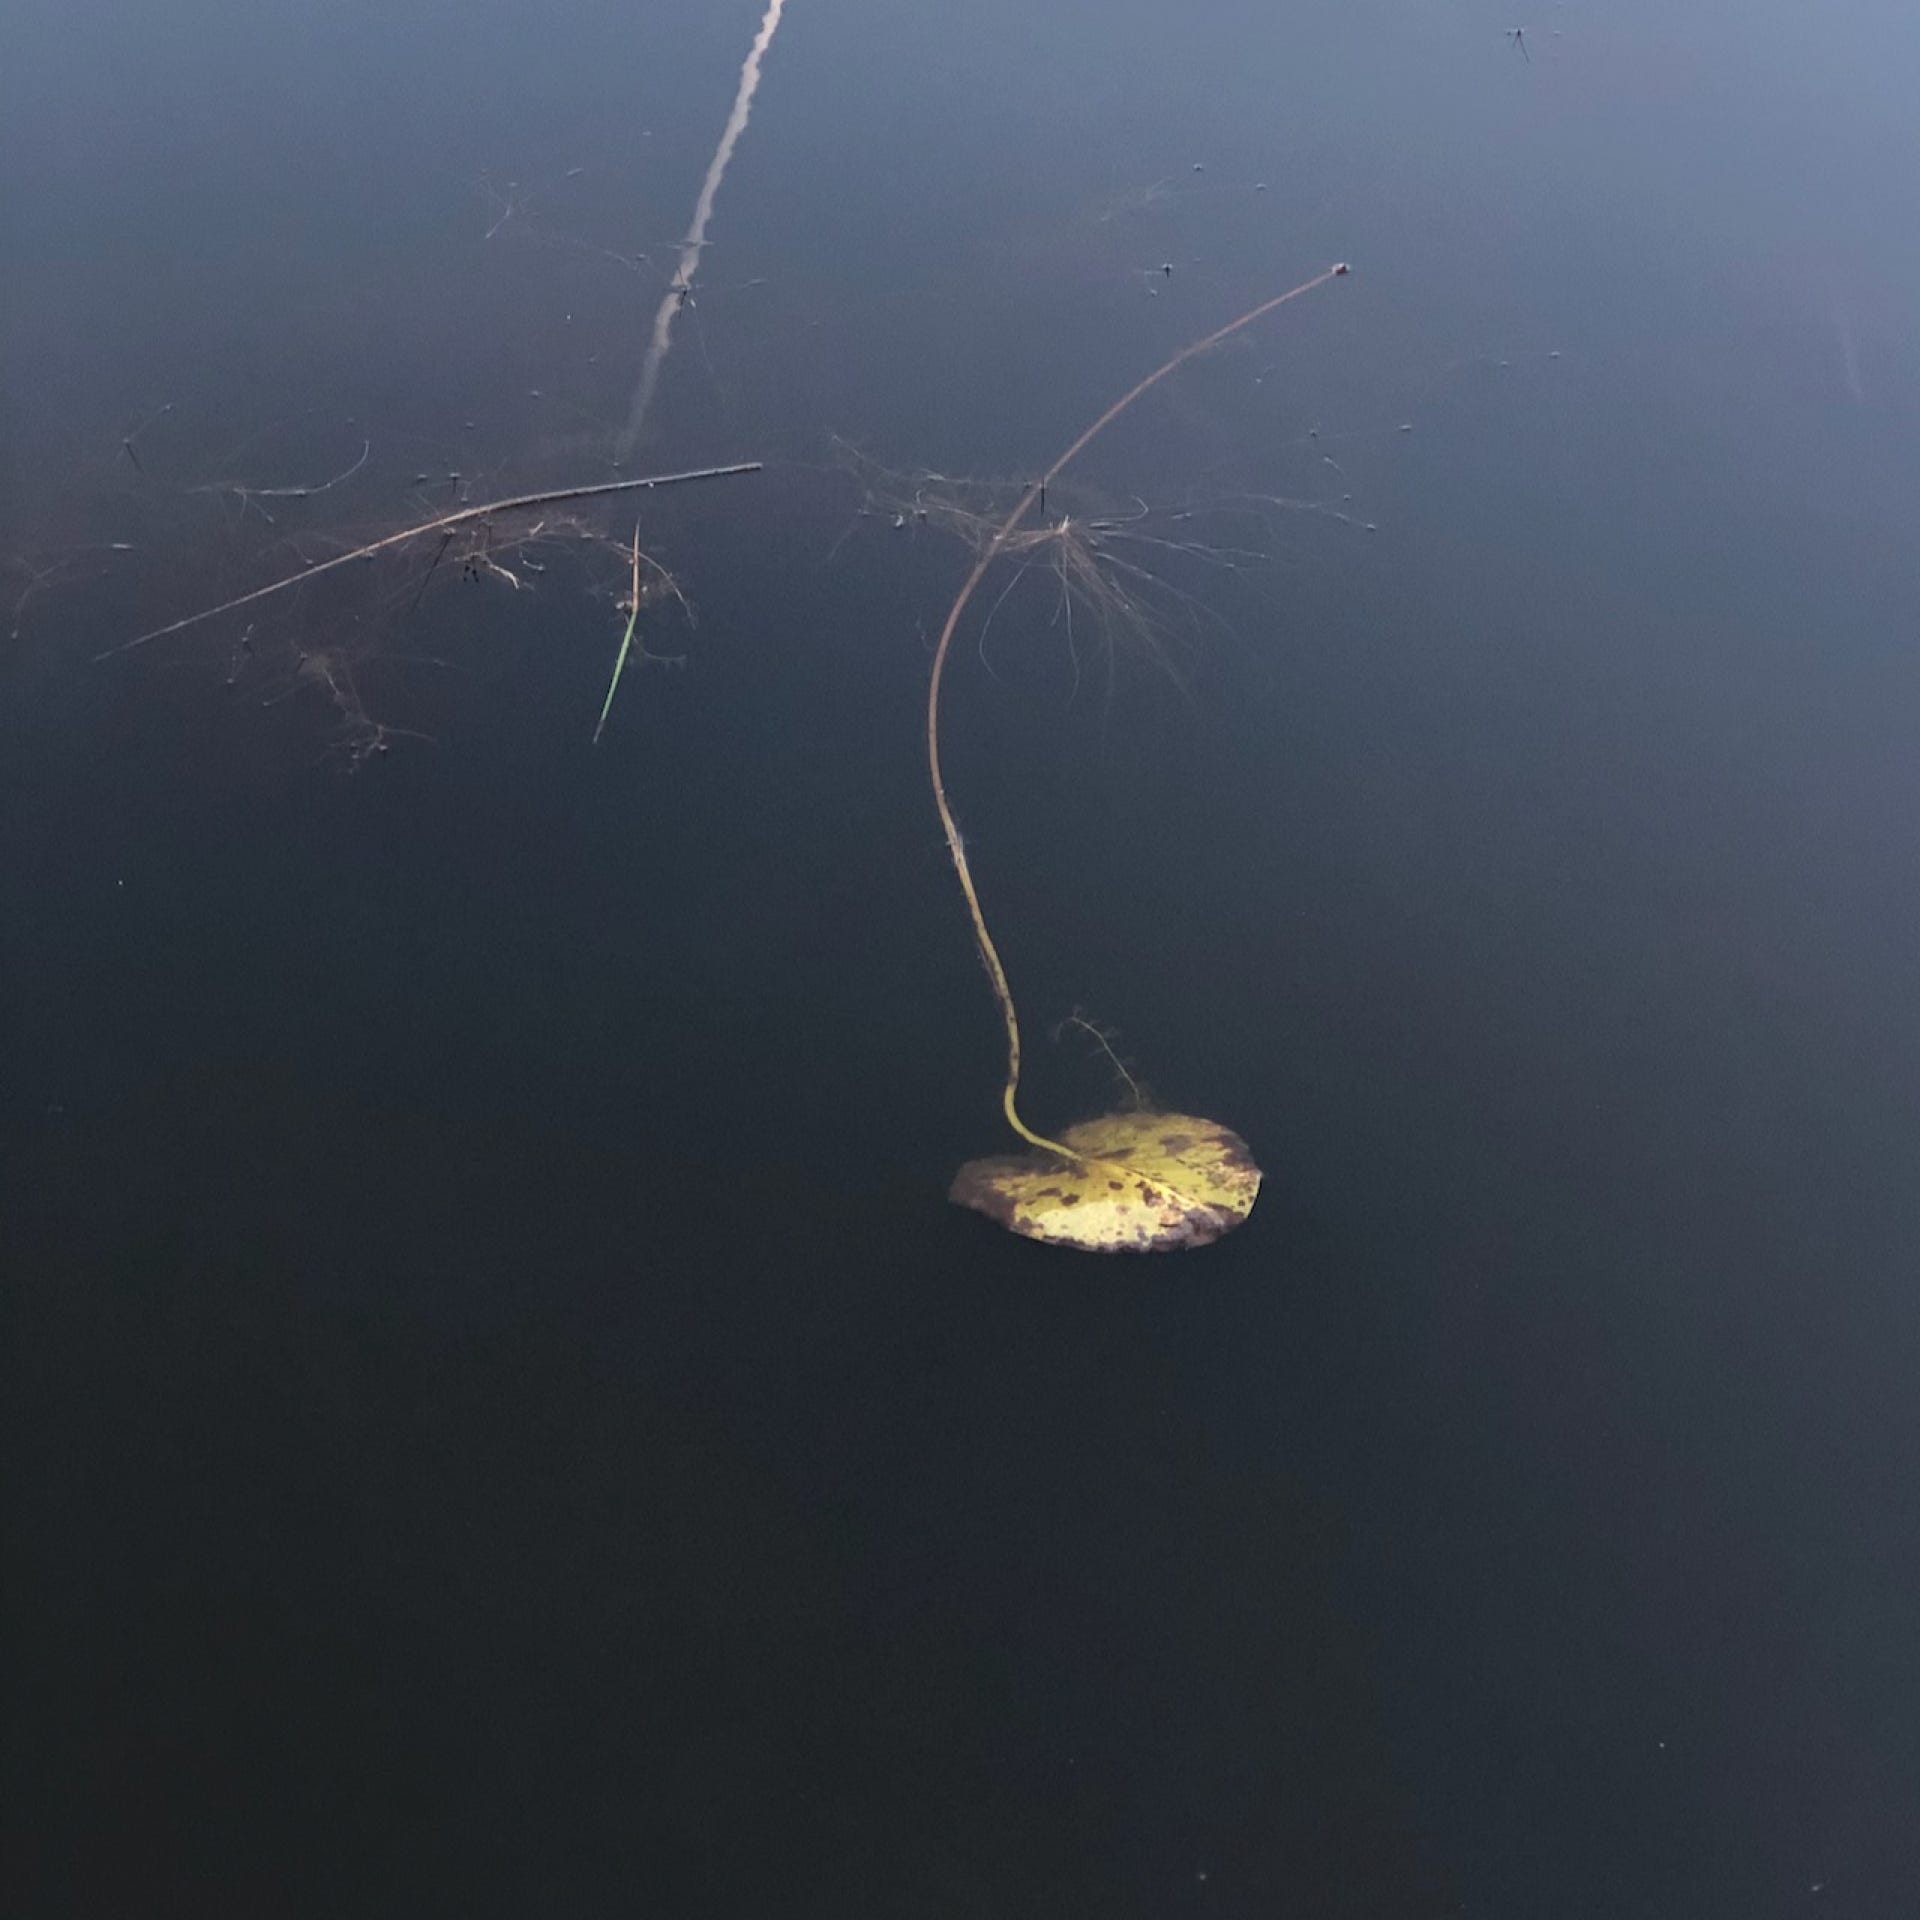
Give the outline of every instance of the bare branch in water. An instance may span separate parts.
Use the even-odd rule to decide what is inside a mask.
[[[254,604],[321,575],[434,534],[442,534],[495,516],[544,506],[758,472],[763,463],[755,461],[529,493],[461,508],[337,555],[310,564],[278,580],[134,637],[95,656],[96,662],[111,659],[240,608]]]

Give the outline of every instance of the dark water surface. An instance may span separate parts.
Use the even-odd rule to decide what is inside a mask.
[[[1919,248],[1912,116],[1920,27],[1890,4],[1552,5],[1525,26],[1481,0],[1174,6],[788,0],[635,461],[656,469],[760,458],[765,473],[647,502],[644,533],[699,615],[645,620],[686,669],[630,674],[602,746],[586,744],[621,624],[619,561],[578,541],[521,590],[404,560],[257,611],[96,666],[101,648],[450,503],[602,477],[760,5],[28,4],[6,36],[0,552],[10,564],[0,728],[7,1916],[550,1915],[1911,1916],[1920,1912],[1920,1099]],[[1092,449],[1052,511],[1141,522],[1171,679],[1078,625],[1079,686],[1049,585],[1030,579],[954,663],[949,775],[1032,1032],[1034,1117],[1060,1125],[1109,1096],[1101,1061],[1046,1030],[1079,1004],[1110,1024],[1163,1098],[1238,1126],[1269,1172],[1251,1224],[1204,1255],[1105,1265],[1012,1240],[942,1199],[953,1166],[998,1145],[998,1036],[924,787],[918,730],[928,647],[967,558],[933,523],[860,510],[875,465],[984,510],[1176,346],[1341,257],[1356,269],[1170,381]],[[394,751],[364,760],[321,675],[343,669]]]

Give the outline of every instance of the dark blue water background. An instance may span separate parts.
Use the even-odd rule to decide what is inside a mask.
[[[0,546],[11,565],[0,728],[6,1360],[6,1911],[41,1916],[530,1914],[1906,1916],[1920,1910],[1919,1398],[1920,662],[1913,527],[1920,472],[1912,15],[1885,4],[1554,5],[1525,25],[1481,0],[942,8],[789,0],[638,459],[660,468],[757,457],[765,473],[646,504],[645,535],[696,604],[589,749],[623,584],[607,553],[563,553],[526,592],[399,563],[243,619],[91,667],[116,640],[467,497],[601,477],[758,5],[80,5],[21,5],[7,35]],[[1269,1172],[1250,1226],[1203,1256],[1114,1266],[1020,1244],[942,1200],[954,1164],[998,1145],[998,1040],[917,757],[927,648],[967,557],[935,528],[862,511],[865,468],[1015,482],[1177,345],[1340,257],[1356,269],[1169,383],[1092,450],[1055,510],[1126,515],[1227,553],[1148,551],[1180,680],[1091,644],[1078,690],[1044,581],[1017,591],[951,682],[949,773],[1034,1038],[1033,1113],[1060,1124],[1107,1098],[1101,1062],[1046,1029],[1078,1004],[1109,1023],[1163,1098],[1238,1126]],[[373,719],[420,732],[357,771],[296,647],[342,649]],[[309,501],[239,495],[338,474]]]

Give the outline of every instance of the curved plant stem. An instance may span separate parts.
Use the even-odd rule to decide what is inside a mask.
[[[1300,285],[1263,302],[1177,352],[1118,399],[1081,432],[1042,475],[1029,486],[988,543],[964,581],[946,617],[931,663],[926,710],[926,745],[930,781],[942,828],[968,909],[975,937],[1006,1031],[1008,1062],[1002,1106],[1011,1129],[1027,1143],[1079,1163],[1086,1157],[1031,1129],[1016,1108],[1022,1058],[1019,1020],[1005,969],[987,926],[961,834],[945,789],[939,747],[940,698],[946,662],[957,626],[980,581],[1044,490],[1102,431],[1159,382],[1186,363],[1280,307],[1350,270],[1339,262]]]
[[[459,509],[310,565],[273,582],[144,633],[93,656],[96,662],[116,657],[224,614],[263,600],[326,573],[435,533],[449,533],[459,527],[513,511],[760,471],[761,462],[745,462],[721,466],[527,493]]]

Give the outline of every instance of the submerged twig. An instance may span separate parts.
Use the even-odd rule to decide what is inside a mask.
[[[1118,1081],[1124,1086],[1126,1110],[1132,1112],[1146,1111],[1151,1104],[1147,1092],[1130,1066],[1121,1056],[1115,1043],[1118,1036],[1114,1030],[1092,1017],[1082,1008],[1076,1006],[1052,1031],[1056,1044],[1069,1027],[1085,1034],[1105,1057]]]
[[[332,490],[358,474],[369,462],[371,446],[370,439],[363,438],[363,447],[359,456],[346,468],[321,483],[272,487],[252,487],[236,482],[216,482],[194,487],[190,491],[197,494],[212,493],[233,494],[246,505],[261,499],[282,499],[303,500]],[[125,448],[138,467],[139,463],[128,442]]]
[[[310,564],[285,577],[132,638],[94,656],[96,662],[111,659],[244,606],[251,605],[331,571],[432,534],[446,532],[493,516],[537,507],[761,471],[762,462],[752,461],[658,475],[631,478],[535,492],[460,508],[348,551]]]

